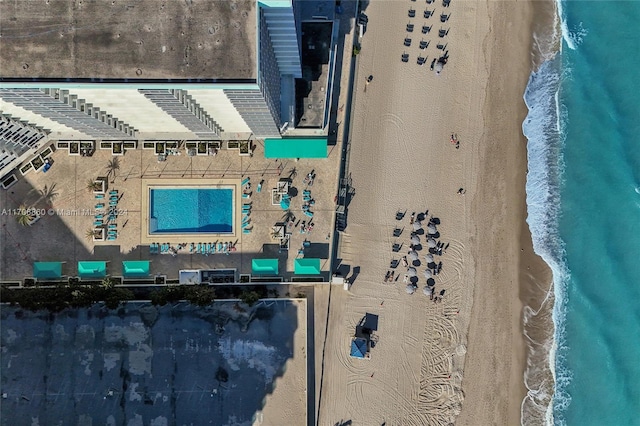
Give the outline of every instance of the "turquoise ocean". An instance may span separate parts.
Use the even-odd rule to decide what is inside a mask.
[[[523,424],[594,425],[640,425],[640,1],[560,1],[557,5],[557,43],[535,43],[534,50],[554,45],[553,52],[536,52],[544,60],[531,75],[525,96],[529,112],[522,128],[528,140],[529,169],[527,179],[528,222],[536,251],[553,270],[553,280],[546,306],[526,309],[524,321],[536,317],[543,323],[545,308],[554,332],[549,338],[529,342],[531,353],[526,378],[529,395],[523,406]],[[544,38],[542,34],[534,34],[535,40]]]

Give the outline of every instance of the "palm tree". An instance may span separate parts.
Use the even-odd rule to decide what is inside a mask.
[[[41,189],[39,190],[35,188],[29,192],[34,192],[39,194],[40,196],[34,205],[39,203],[40,201],[44,201],[46,205],[52,205],[53,201],[59,194],[55,189],[56,187],[56,183],[52,183],[51,186],[46,185]]]
[[[116,173],[120,168],[119,159],[118,157],[114,157],[108,162],[107,167],[107,177],[113,174],[112,184],[113,183],[115,182]]]
[[[89,192],[97,191],[101,189],[101,186],[99,182],[93,179],[89,179],[86,184],[87,185],[86,187]]]
[[[95,230],[92,228],[88,228],[85,232],[85,236],[88,241],[93,241],[93,239],[96,234]]]
[[[30,220],[31,221],[32,217],[28,212],[28,211],[27,207],[23,204],[21,206],[20,204],[18,211],[17,220],[20,225],[25,226],[29,225]]]
[[[293,212],[290,210],[286,210],[282,218],[285,223],[287,223],[294,220],[295,216]]]
[[[289,171],[289,179],[292,179],[296,177],[297,175],[297,171],[296,167],[292,167]]]

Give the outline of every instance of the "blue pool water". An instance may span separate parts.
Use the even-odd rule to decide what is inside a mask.
[[[555,375],[554,394],[546,414],[546,422],[562,425],[640,425],[640,250],[640,80],[638,73],[640,62],[640,1],[560,1],[559,10],[562,26],[562,50],[554,59],[548,61],[531,77],[525,98],[530,112],[522,128],[529,141],[529,172],[527,182],[528,221],[534,240],[534,248],[553,269],[555,304],[553,308],[554,342],[549,348],[551,359],[550,365]],[[524,424],[540,424],[532,419],[523,419]]]
[[[150,233],[155,234],[180,233],[231,233],[233,229],[233,190],[222,188],[183,188],[179,189],[150,189]]]

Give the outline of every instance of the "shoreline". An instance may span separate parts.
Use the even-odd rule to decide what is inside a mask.
[[[506,308],[492,307],[498,311],[495,318],[508,319],[510,324],[497,325],[491,332],[507,333],[511,360],[503,359],[503,368],[495,366],[500,346],[494,346],[493,357],[483,356],[486,350],[470,346],[468,357],[465,363],[465,379],[463,383],[466,399],[459,419],[459,424],[524,423],[522,408],[528,390],[525,381],[527,362],[532,355],[525,333],[524,307],[540,304],[540,294],[533,289],[540,289],[540,283],[550,283],[552,277],[550,268],[534,251],[531,233],[527,223],[526,183],[527,163],[527,140],[522,131],[522,124],[528,112],[523,97],[530,75],[539,59],[534,55],[534,31],[542,24],[537,13],[542,6],[532,1],[517,5],[489,2],[493,40],[486,105],[484,110],[487,130],[485,141],[490,144],[492,133],[507,138],[496,143],[501,146],[499,153],[491,145],[481,155],[483,182],[495,178],[496,169],[504,168],[499,172],[507,186],[503,191],[504,201],[513,207],[503,216],[505,230],[503,248],[493,247],[506,260],[502,279],[494,281],[504,299],[509,299]],[[495,206],[487,208],[485,200],[494,196],[496,189],[493,185],[479,185],[475,216],[480,220],[488,215]],[[469,330],[469,341],[480,338],[486,346],[491,339],[482,325],[485,321],[472,321]],[[472,318],[482,318],[482,312],[491,309],[492,301],[475,292]],[[491,239],[496,229],[491,229],[483,235],[479,227],[479,240]],[[492,403],[496,405],[498,415],[485,409]],[[482,247],[478,247],[477,259],[483,259]],[[491,402],[491,394],[505,396]],[[511,262],[508,250],[514,250],[516,254]],[[502,71],[505,63],[509,64],[508,74]],[[483,271],[479,268],[478,281],[485,281],[480,278]],[[487,395],[482,396],[480,386]],[[494,390],[488,384],[495,384]]]

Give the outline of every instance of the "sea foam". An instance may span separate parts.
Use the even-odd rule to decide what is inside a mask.
[[[528,213],[527,220],[532,236],[534,250],[551,268],[553,275],[553,285],[541,290],[542,300],[539,307],[526,306],[524,310],[525,335],[527,339],[528,353],[525,381],[528,392],[522,403],[521,420],[523,425],[554,424],[554,405],[569,403],[569,396],[561,392],[570,379],[567,372],[557,372],[555,367],[566,351],[564,344],[564,322],[566,306],[564,296],[570,273],[564,260],[564,245],[558,233],[558,223],[560,212],[560,191],[563,173],[562,150],[564,142],[563,130],[566,117],[559,100],[561,83],[566,74],[563,70],[561,52],[554,52],[537,52],[541,58],[548,58],[531,75],[525,92],[524,99],[529,111],[523,125],[523,132],[528,140],[528,168],[526,188]],[[539,42],[533,48],[541,48]]]

